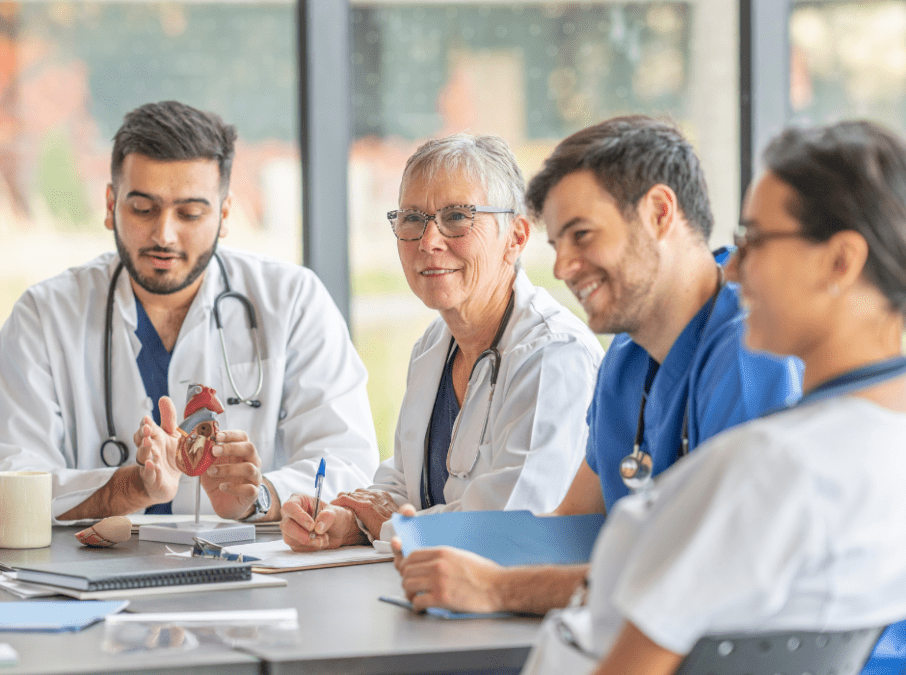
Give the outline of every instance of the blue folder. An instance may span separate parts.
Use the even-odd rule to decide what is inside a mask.
[[[571,564],[586,563],[590,559],[595,540],[605,518],[603,514],[540,517],[524,511],[482,511],[441,513],[410,517],[394,514],[392,518],[396,533],[400,537],[404,556],[417,549],[444,545],[470,551],[505,566],[540,564]]]
[[[0,602],[0,632],[46,632],[77,631],[104,619],[107,615],[119,612],[128,605],[130,601],[27,601],[23,602]]]

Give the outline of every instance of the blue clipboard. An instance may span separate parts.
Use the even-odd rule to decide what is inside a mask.
[[[589,562],[596,538],[605,518],[603,514],[568,516],[534,516],[528,510],[516,511],[482,511],[441,513],[410,517],[393,514],[392,519],[397,536],[401,539],[403,556],[418,549],[445,545],[469,551],[505,566],[548,564],[580,564]]]
[[[107,615],[123,611],[130,601],[25,601],[0,603],[0,632],[52,632],[77,631],[104,619]]]
[[[494,618],[509,618],[515,616],[512,612],[494,612],[484,613],[462,612],[436,607],[429,607],[424,611],[427,615],[442,619],[471,619]],[[379,596],[378,600],[404,608],[412,611],[412,605],[407,599],[390,596]]]

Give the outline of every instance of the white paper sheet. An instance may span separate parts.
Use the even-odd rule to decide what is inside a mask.
[[[311,552],[294,552],[282,539],[268,542],[228,546],[224,549],[230,553],[240,553],[260,558],[260,561],[254,564],[253,568],[267,568],[283,570],[310,568],[389,561],[394,557],[378,551],[372,546],[353,546],[330,550]]]

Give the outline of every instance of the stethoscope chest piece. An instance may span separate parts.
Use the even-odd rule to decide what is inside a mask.
[[[627,488],[635,492],[641,491],[648,487],[652,482],[652,460],[651,455],[645,452],[636,452],[625,457],[620,461],[619,470],[622,479]]]
[[[117,439],[116,436],[111,436],[101,443],[100,453],[103,463],[108,467],[118,467],[123,465],[128,459],[129,451],[125,443]],[[115,453],[115,456],[107,456],[111,452]]]

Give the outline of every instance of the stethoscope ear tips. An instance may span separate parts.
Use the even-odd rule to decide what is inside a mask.
[[[647,453],[640,453],[637,455],[633,454],[625,457],[620,461],[619,471],[622,479],[627,488],[635,492],[641,491],[649,485],[651,481],[652,467],[652,461],[651,456]]]

